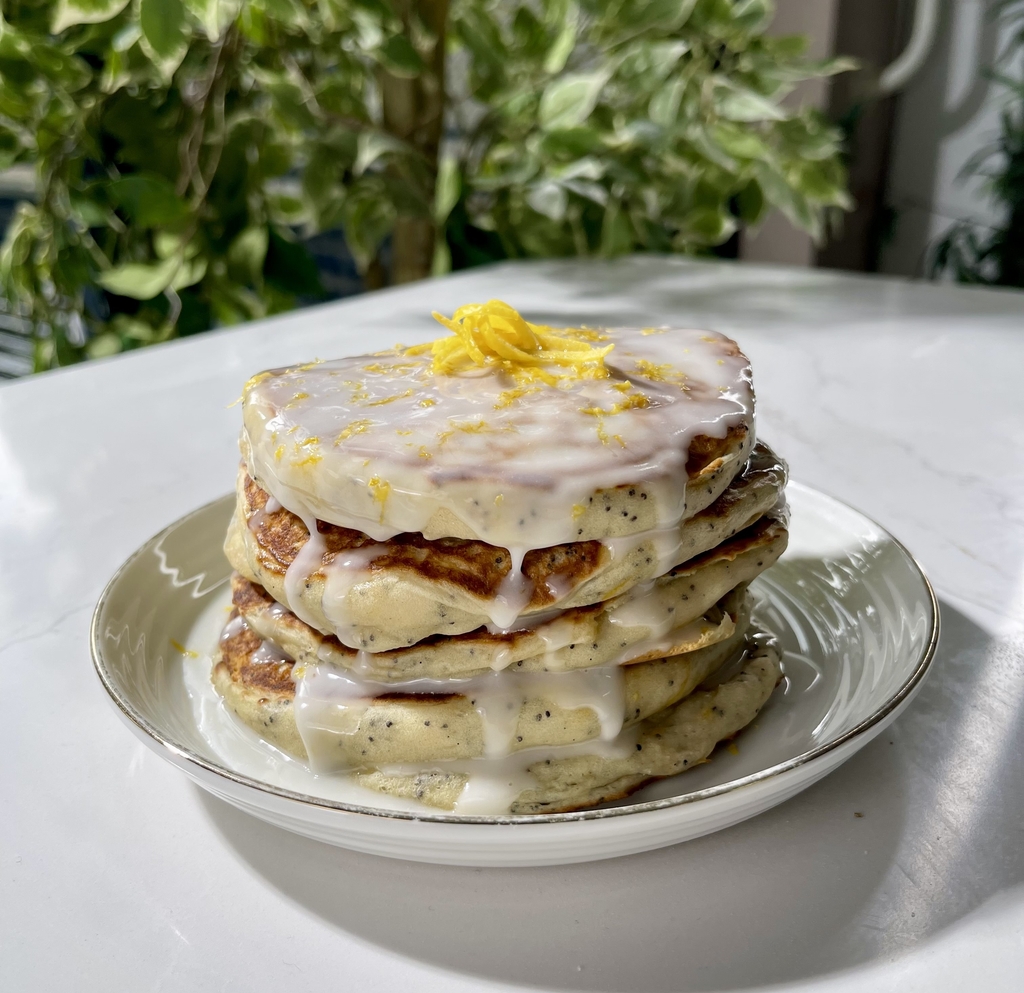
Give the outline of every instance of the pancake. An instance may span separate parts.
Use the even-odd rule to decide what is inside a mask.
[[[455,636],[436,635],[407,648],[378,653],[359,652],[341,644],[335,637],[322,635],[273,600],[265,590],[236,573],[232,579],[232,605],[250,628],[300,664],[315,665],[322,661],[369,679],[386,683],[422,679],[471,678],[507,668],[525,672],[567,671],[600,665],[625,664],[678,655],[717,643],[734,633],[737,613],[744,599],[745,583],[738,586],[694,619],[701,602],[676,604],[672,616],[662,609],[658,590],[648,591],[655,601],[650,610],[665,620],[655,628],[643,623],[643,599],[632,592],[608,603],[563,611],[533,627],[494,633],[485,628]],[[622,619],[628,623],[612,622],[616,604],[631,606]]]
[[[490,622],[504,629],[554,607],[566,609],[602,602],[720,545],[764,515],[779,499],[786,481],[786,467],[767,446],[760,444],[731,484],[707,509],[671,529],[620,539],[576,542],[528,552],[522,560],[522,575],[528,584],[524,599],[510,604],[511,555],[508,550],[465,539],[428,540],[419,534],[405,534],[377,543],[363,533],[320,522],[316,524],[319,545],[310,556],[309,532],[299,518],[274,502],[243,470],[239,476],[237,508],[225,544],[225,553],[234,568],[322,634],[333,635],[350,648],[378,652],[411,645],[431,636],[463,634]]]
[[[589,754],[539,757],[521,770],[504,768],[505,777],[497,780],[498,787],[485,783],[486,798],[492,801],[502,786],[507,790],[508,812],[521,815],[573,811],[624,798],[650,782],[682,773],[705,761],[719,742],[732,738],[755,719],[783,675],[777,642],[760,640],[752,645],[739,671],[715,686],[696,690],[676,704],[638,724],[632,746],[617,755]],[[473,777],[497,778],[482,767],[487,763],[459,763],[456,770],[441,766],[414,771],[388,768],[356,774],[356,781],[367,788],[393,796],[414,799],[432,807],[462,813],[476,813],[476,808],[466,803]],[[493,813],[490,804],[481,811]]]
[[[644,720],[684,697],[741,649],[749,621],[750,602],[745,598],[738,611],[733,635],[715,645],[671,658],[573,673],[536,673],[502,672],[471,680],[383,684],[358,680],[327,664],[299,667],[235,617],[224,631],[212,676],[214,686],[237,716],[266,740],[294,756],[309,760],[315,772],[328,772],[398,763],[471,759],[534,747],[563,745],[615,737],[621,729]]]
[[[748,360],[731,339],[713,332],[669,329],[559,330],[531,325],[505,305],[494,302],[459,309],[454,321],[440,320],[456,334],[428,346],[266,371],[252,378],[243,390],[241,452],[250,477],[313,530],[315,519],[361,532],[380,542],[404,533],[472,539],[514,551],[670,528],[712,503],[742,466],[752,448],[754,399]],[[465,361],[449,361],[460,347]]]

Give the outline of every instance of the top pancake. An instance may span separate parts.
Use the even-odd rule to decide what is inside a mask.
[[[241,448],[249,475],[281,505],[308,523],[319,520],[363,532],[379,542],[402,533],[481,540],[511,550],[541,548],[577,540],[596,540],[673,526],[710,504],[742,466],[753,444],[753,396],[749,364],[734,342],[719,334],[691,330],[651,331],[563,332],[613,349],[599,367],[574,378],[518,384],[505,368],[484,366],[453,375],[435,372],[429,357],[397,351],[262,373],[244,391]]]

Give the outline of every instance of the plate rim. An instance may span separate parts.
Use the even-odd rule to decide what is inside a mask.
[[[234,495],[228,492],[184,514],[147,539],[124,560],[105,585],[94,609],[90,624],[90,650],[94,669],[105,691],[124,718],[170,754],[237,785],[306,806],[348,814],[451,825],[517,826],[589,821],[661,811],[719,797],[780,776],[820,759],[882,723],[915,692],[929,669],[938,645],[941,627],[939,606],[935,591],[919,561],[899,539],[870,516],[838,498],[818,488],[792,480],[788,485],[830,500],[874,525],[902,551],[923,583],[931,613],[928,641],[905,683],[873,713],[835,739],[772,766],[722,784],[679,795],[608,808],[557,813],[512,815],[458,815],[450,813],[398,811],[317,797],[273,785],[235,771],[194,752],[191,748],[169,739],[121,695],[113,681],[101,645],[100,619],[123,574],[147,551],[174,530],[218,504],[228,502]]]

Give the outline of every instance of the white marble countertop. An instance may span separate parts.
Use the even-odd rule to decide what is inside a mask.
[[[675,991],[763,989],[909,991],[1019,990],[1024,957],[1024,295],[804,271],[635,257],[612,264],[551,263],[505,265],[363,297],[0,387],[0,662],[5,716],[0,723],[0,986],[10,991],[423,990],[513,989]],[[794,477],[849,501],[893,531],[921,560],[941,597],[943,634],[932,677],[897,723],[826,780],[760,817],[715,835],[652,853],[600,863],[527,870],[468,869],[404,863],[335,849],[282,832],[209,797],[136,741],[118,721],[90,665],[87,634],[92,607],[108,576],[142,541],[182,514],[232,488],[239,412],[227,406],[250,373],[265,367],[407,343],[434,335],[428,310],[501,295],[536,319],[589,324],[673,323],[713,327],[735,336],[752,358],[759,398],[759,432],[790,460]]]

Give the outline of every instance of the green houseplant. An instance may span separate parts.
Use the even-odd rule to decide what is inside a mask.
[[[1007,104],[1001,113],[1001,131],[996,141],[972,156],[962,171],[962,177],[984,176],[989,194],[1002,211],[1002,220],[992,230],[964,221],[955,223],[936,245],[931,254],[930,266],[933,279],[948,274],[960,283],[1024,287],[1024,78],[1010,75],[1024,45],[1024,2],[1020,0],[1003,0],[992,5],[991,13],[1002,20],[1009,29],[1009,40],[989,75],[1006,90]]]
[[[368,285],[405,281],[494,258],[564,255],[611,255],[638,250],[698,252],[726,241],[740,223],[755,225],[771,205],[820,238],[831,211],[847,206],[837,132],[816,113],[780,102],[798,80],[843,69],[841,63],[806,61],[801,39],[768,37],[769,0],[48,0],[8,0],[0,24],[0,165],[33,162],[38,174],[38,200],[20,206],[0,253],[1,292],[35,330],[37,369],[280,311],[318,294],[317,274],[298,236],[340,226]]]

